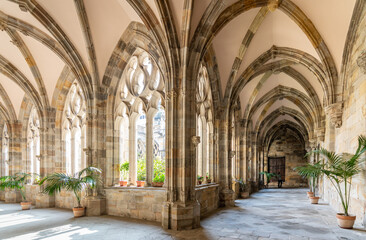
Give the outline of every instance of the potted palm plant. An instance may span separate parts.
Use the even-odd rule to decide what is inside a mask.
[[[33,176],[38,174],[32,173],[17,173],[14,175],[8,176],[4,176],[0,178],[0,189],[3,190],[6,188],[10,189],[17,190],[19,191],[21,195],[23,200],[20,204],[22,208],[22,210],[29,210],[31,206],[32,202],[31,201],[27,201],[26,199],[25,190],[24,192],[26,182]]]
[[[349,211],[350,201],[350,196],[352,184],[352,178],[356,175],[361,171],[360,162],[361,162],[360,158],[362,154],[366,151],[366,137],[362,135],[358,137],[358,146],[356,151],[354,155],[342,154],[337,154],[331,151],[329,151],[323,148],[318,150],[313,151],[310,153],[318,153],[324,157],[327,161],[325,167],[322,171],[332,184],[336,190],[341,201],[343,212],[336,215],[338,224],[341,228],[351,229],[353,226],[357,216],[350,215]]]
[[[309,181],[310,188],[310,192],[308,192],[308,196],[312,204],[318,204],[319,199],[320,198],[316,196],[315,192],[318,184],[319,178],[322,175],[323,165],[321,162],[317,162],[313,164],[308,163],[304,166],[296,167],[295,170],[303,177],[308,179]]]
[[[260,171],[260,174],[265,175],[267,180],[267,182],[265,186],[266,186],[267,189],[269,184],[269,183],[272,178],[278,176],[276,173],[271,173],[266,171],[262,171],[261,173]]]
[[[81,207],[81,193],[83,189],[88,188],[93,189],[100,181],[100,176],[101,170],[95,167],[87,167],[74,175],[70,175],[63,173],[55,173],[48,176],[44,178],[40,181],[40,185],[46,184],[45,185],[43,192],[47,194],[52,195],[59,192],[63,189],[69,191],[73,191],[77,201],[77,206],[73,208],[74,217],[79,217],[84,216],[85,212],[85,207]]]
[[[128,175],[129,169],[129,162],[124,162],[126,163],[121,164],[120,169],[121,180],[119,182],[121,187],[122,186],[127,186]]]

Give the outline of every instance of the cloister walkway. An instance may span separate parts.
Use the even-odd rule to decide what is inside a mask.
[[[29,211],[21,211],[18,204],[6,204],[0,201],[0,239],[96,239],[100,240],[105,239],[111,240],[116,239],[205,239],[287,239],[291,240],[314,239],[318,240],[323,239],[329,240],[336,239],[349,240],[366,239],[366,231],[358,223],[352,231],[338,228],[336,224],[335,213],[329,206],[323,203],[316,205],[311,205],[306,198],[306,189],[266,189],[252,195],[249,199],[236,201],[236,207],[220,209],[213,214],[202,219],[201,224],[202,228],[193,230],[177,232],[163,230],[158,223],[109,216],[95,217],[86,217],[74,219],[71,211],[62,209],[33,209]]]

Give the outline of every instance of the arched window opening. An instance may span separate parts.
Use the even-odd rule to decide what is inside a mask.
[[[164,97],[165,87],[158,67],[153,59],[148,53],[141,49],[137,49],[126,65],[124,72],[123,72],[117,94],[115,113],[115,129],[114,133],[118,143],[115,146],[115,156],[119,158],[118,161],[119,166],[127,166],[128,164],[128,172],[122,167],[119,170],[119,180],[126,180],[128,174],[129,185],[135,185],[139,181],[146,181],[146,185],[151,185],[157,173],[154,170],[154,164],[156,170],[159,161],[160,172],[164,172],[165,178],[165,112],[164,108],[165,104]],[[114,182],[118,179],[114,176]]]
[[[196,164],[197,168],[197,177],[199,181],[203,176],[202,167],[203,163],[202,161],[203,157],[203,153],[202,148],[203,144],[202,143],[203,139],[202,128],[202,120],[200,116],[198,116],[197,121],[197,135],[200,139],[200,141],[198,145],[197,146],[197,160]]]
[[[145,114],[141,114],[137,119],[136,124],[136,147],[137,155],[136,153],[137,159],[136,158],[137,163],[137,181],[145,181],[146,179],[146,116]]]
[[[28,125],[27,136],[28,136],[27,147],[28,156],[30,167],[30,172],[33,173],[40,174],[40,133],[39,129],[40,127],[40,123],[37,111],[35,107],[33,107],[30,113],[30,116],[28,121]],[[31,180],[32,184],[33,183],[35,179],[35,175],[32,175]]]
[[[121,171],[120,180],[123,181],[128,181],[129,179],[129,123],[128,118],[129,117],[125,116],[120,118],[119,129],[119,154],[120,166],[124,166],[119,170]]]
[[[62,137],[63,135],[64,154],[63,154],[65,165],[65,171],[69,174],[74,174],[79,171],[86,166],[86,156],[83,150],[86,148],[86,103],[84,95],[81,88],[79,84],[75,81],[71,87],[66,99],[63,115],[63,130]]]
[[[196,151],[196,168],[198,184],[203,183],[201,182],[208,183],[212,181],[214,172],[213,165],[213,143],[212,139],[213,135],[212,131],[210,129],[210,125],[212,125],[212,101],[211,90],[207,70],[205,66],[201,65],[200,68],[197,80],[197,90],[196,94],[197,110],[197,128],[196,135],[200,137],[200,142],[197,146]]]
[[[3,176],[7,176],[10,175],[9,160],[9,137],[7,124],[5,124],[3,129],[2,148],[2,156],[4,169],[3,172]]]
[[[232,114],[231,131],[231,156],[230,154],[231,160],[231,170],[232,178],[235,179],[237,178],[236,173],[236,144],[235,127],[235,123],[234,114]]]
[[[165,177],[165,111],[162,107],[160,103],[159,104],[159,109],[157,113],[155,115],[153,119],[153,182],[156,183],[164,183]]]

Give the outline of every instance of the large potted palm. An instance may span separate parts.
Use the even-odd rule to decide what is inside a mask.
[[[338,224],[341,228],[346,228],[348,229],[353,228],[354,223],[356,219],[356,216],[350,215],[349,211],[350,201],[350,196],[352,184],[352,178],[360,172],[361,170],[360,164],[362,160],[360,160],[361,155],[366,151],[366,137],[362,135],[358,137],[358,147],[354,155],[344,154],[337,154],[331,151],[323,149],[312,151],[312,153],[318,153],[324,157],[327,161],[325,167],[322,171],[325,175],[330,181],[337,192],[341,201],[343,212],[336,215]]]
[[[21,195],[23,200],[20,204],[22,208],[22,210],[29,210],[31,207],[32,203],[31,201],[27,201],[25,191],[25,185],[29,179],[33,176],[38,174],[30,173],[17,173],[14,175],[8,176],[4,176],[0,178],[0,189],[3,190],[7,188],[8,189],[17,190],[19,191]]]
[[[76,198],[77,202],[77,206],[73,208],[74,217],[80,217],[84,216],[85,212],[85,207],[81,206],[81,191],[87,188],[93,189],[100,181],[100,176],[101,170],[95,167],[88,167],[73,175],[62,173],[55,173],[51,175],[45,177],[40,181],[40,185],[46,184],[45,185],[43,192],[52,195],[59,192],[63,189],[67,191],[72,191]]]
[[[321,162],[317,162],[313,164],[309,163],[304,166],[296,167],[295,170],[303,177],[308,179],[309,180],[310,190],[308,193],[309,198],[312,204],[318,204],[319,199],[320,198],[316,196],[316,189],[318,184],[319,178],[322,175],[323,165]]]

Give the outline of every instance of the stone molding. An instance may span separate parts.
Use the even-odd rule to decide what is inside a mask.
[[[343,102],[338,102],[340,103],[335,103],[327,106],[325,109],[326,114],[330,117],[330,120],[331,124],[337,128],[340,128],[342,125],[343,104]]]
[[[363,50],[359,56],[358,56],[357,60],[357,64],[361,69],[364,74],[366,74],[366,50]]]

